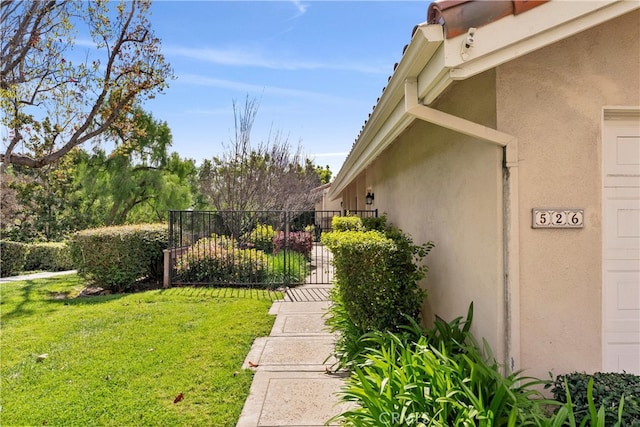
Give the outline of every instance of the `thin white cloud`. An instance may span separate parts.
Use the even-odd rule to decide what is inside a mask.
[[[309,7],[309,5],[305,4],[301,1],[297,0],[291,0],[291,2],[296,8],[298,12],[296,16],[294,18],[300,17],[301,16],[305,14]]]
[[[236,90],[241,92],[254,93],[261,93],[273,95],[302,98],[311,98],[316,102],[321,100],[328,102],[350,102],[350,100],[340,97],[316,92],[285,88],[274,86],[268,86],[209,77],[193,74],[183,74],[178,76],[177,82],[209,87],[213,87]]]
[[[301,14],[305,14],[309,7],[309,5],[305,4],[301,1],[297,0],[291,0],[291,1],[297,9],[300,15]]]
[[[233,66],[243,66],[281,70],[318,70],[323,69],[328,70],[351,71],[365,73],[389,73],[389,65],[375,65],[353,62],[324,62],[295,60],[283,58],[273,58],[273,51],[269,55],[259,52],[251,51],[247,48],[229,49],[193,48],[174,46],[165,46],[162,51],[167,57],[176,56],[215,64]]]

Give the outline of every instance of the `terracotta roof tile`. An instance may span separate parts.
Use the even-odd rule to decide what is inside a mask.
[[[439,0],[431,3],[428,8],[427,15],[427,22],[431,24],[439,24],[444,26],[445,30],[445,36],[449,38],[466,33],[469,28],[474,27],[481,27],[509,15],[516,15],[527,11],[548,1],[549,0],[506,0],[484,1],[460,0]]]

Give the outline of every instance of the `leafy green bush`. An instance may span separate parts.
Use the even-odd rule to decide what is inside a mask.
[[[368,347],[363,338],[367,332],[363,327],[355,324],[350,318],[338,291],[336,287],[332,287],[329,294],[331,303],[325,315],[325,322],[330,332],[337,336],[332,354],[327,360],[332,356],[335,358],[336,362],[332,368],[339,369],[350,369],[357,364],[363,362],[362,355]]]
[[[353,325],[341,310],[338,295],[332,293],[333,303],[327,323],[333,331],[339,332],[335,351],[351,356],[350,363],[345,365],[352,372],[342,392],[342,400],[356,403],[355,409],[342,413],[332,420],[355,426],[477,426],[496,427],[503,426],[576,427],[635,426],[633,419],[623,423],[625,401],[620,399],[611,403],[611,410],[616,414],[605,421],[605,406],[597,408],[593,395],[593,377],[588,381],[585,398],[586,411],[573,403],[567,390],[563,402],[544,398],[538,391],[540,386],[549,386],[550,382],[523,376],[518,372],[503,376],[486,341],[482,350],[469,332],[473,316],[473,303],[469,308],[466,319],[459,317],[448,323],[438,318],[433,329],[424,330],[412,320],[397,333],[374,331],[364,334]]]
[[[0,240],[0,277],[6,277],[14,275],[25,270],[25,264],[29,249],[27,244],[5,240]]]
[[[177,277],[179,281],[194,283],[205,283],[228,284],[263,282],[266,278],[267,257],[264,252],[254,249],[240,249],[229,239],[220,239],[216,236],[200,239],[177,259]]]
[[[364,227],[361,218],[356,216],[334,216],[332,219],[332,231],[364,231]]]
[[[66,242],[47,242],[43,243],[37,243],[29,244],[29,251],[25,265],[25,270],[35,270],[58,271],[69,270],[73,268],[70,248]]]
[[[262,251],[266,253],[270,253],[273,252],[274,246],[274,239],[277,234],[271,225],[260,224],[250,232],[244,239],[245,243],[249,244],[254,248]]]
[[[461,324],[458,320],[452,324],[441,323],[439,331],[423,332],[416,323],[399,333],[373,332],[362,337],[367,346],[362,363],[354,367],[342,395],[343,400],[357,404],[355,408],[336,417],[348,425],[367,426],[501,426],[544,425],[545,419],[542,404],[548,403],[535,388],[543,382],[524,377],[517,373],[503,376],[498,365],[490,354],[486,357],[465,328],[469,321]],[[455,335],[464,342],[450,341]]]
[[[623,373],[598,373],[590,374],[574,372],[569,374],[557,376],[552,385],[550,385],[554,398],[561,402],[567,402],[567,391],[570,394],[575,414],[578,419],[585,417],[589,414],[588,386],[591,380],[593,384],[593,401],[597,407],[603,406],[607,425],[613,425],[618,418],[618,407],[621,399],[624,394],[624,410],[622,416],[622,426],[640,426],[640,376]]]
[[[321,241],[333,254],[334,258],[336,286],[347,314],[355,325],[367,331],[379,330],[384,331],[394,331],[407,323],[407,317],[418,319],[425,292],[418,287],[418,281],[425,275],[426,267],[417,265],[420,259],[426,255],[434,244],[430,243],[420,246],[414,245],[410,237],[397,228],[386,225],[385,231],[336,231],[322,234]],[[334,217],[334,231],[342,226],[335,227],[344,217]],[[355,226],[359,230],[363,228]]]
[[[378,217],[368,217],[362,218],[362,223],[365,230],[373,230],[384,231],[387,225],[387,220],[386,213]]]
[[[81,231],[74,234],[70,242],[71,251],[73,262],[81,276],[94,280],[97,284],[115,292],[125,291],[133,289],[137,281],[143,279],[156,280],[162,278],[163,268],[163,249],[167,248],[168,242],[168,228],[166,224],[138,224],[140,225],[106,227]]]

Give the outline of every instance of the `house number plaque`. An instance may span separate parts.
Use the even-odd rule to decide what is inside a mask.
[[[584,209],[554,209],[534,208],[532,211],[532,228],[583,228],[584,224]]]

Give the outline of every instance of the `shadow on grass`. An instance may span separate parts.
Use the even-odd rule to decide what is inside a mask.
[[[38,281],[30,280],[22,282],[9,282],[1,284],[2,293],[3,295],[0,312],[1,317],[3,321],[12,318],[31,315],[35,312],[35,310],[27,308],[28,303],[34,303],[33,298],[34,293],[39,284]],[[7,311],[5,307],[7,304],[6,298],[4,296],[6,288],[14,285],[24,283],[26,285],[21,287],[20,292],[19,301],[12,310]]]
[[[41,315],[56,310],[56,306],[65,305],[73,306],[78,305],[95,305],[110,302],[130,295],[156,291],[160,294],[190,297],[199,297],[215,299],[230,298],[244,298],[263,299],[274,301],[282,299],[284,292],[279,290],[244,287],[228,287],[194,286],[175,287],[163,289],[160,284],[154,283],[139,284],[132,292],[111,293],[85,282],[79,276],[62,276],[56,277],[0,283],[0,292],[2,296],[0,302],[0,317],[2,322],[22,318],[36,314]]]
[[[258,288],[229,286],[225,287],[205,286],[178,286],[159,290],[161,294],[170,295],[175,295],[191,297],[226,298],[242,298],[265,299],[273,301],[281,299],[283,295],[283,291],[279,290]]]
[[[0,292],[2,296],[0,307],[0,317],[3,322],[36,314],[41,315],[55,310],[55,305],[92,304],[97,304],[120,298],[127,294],[115,294],[92,296],[79,296],[85,285],[81,278],[73,276],[62,276],[58,277],[46,278],[0,283]]]

